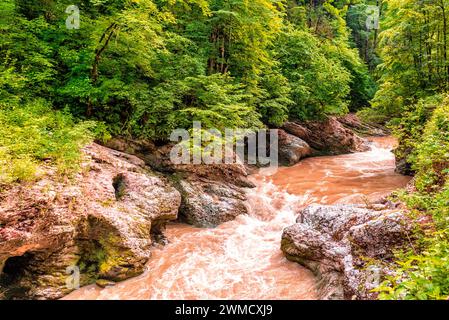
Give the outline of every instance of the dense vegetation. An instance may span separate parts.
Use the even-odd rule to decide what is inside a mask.
[[[399,138],[400,146],[396,153],[405,173],[416,174],[416,192],[403,192],[399,194],[416,216],[429,215],[432,219],[417,243],[409,252],[399,252],[397,256],[398,271],[379,288],[381,298],[410,299],[446,299],[449,295],[449,234],[448,230],[449,202],[449,101],[447,94],[449,83],[449,1],[443,0],[183,0],[79,0],[80,29],[67,28],[66,20],[73,12],[65,12],[72,0],[2,0],[0,6],[0,185],[38,178],[40,166],[55,166],[62,177],[76,171],[81,160],[80,147],[94,139],[106,139],[112,134],[165,142],[173,129],[191,127],[193,121],[201,121],[204,128],[243,128],[278,127],[289,119],[316,119],[357,110],[366,120],[388,125]],[[372,4],[380,7],[381,30],[366,28]]]
[[[380,59],[375,73],[378,79],[379,89],[375,95],[371,107],[360,112],[367,119],[387,123],[399,139],[400,145],[396,152],[402,171],[409,174],[415,174],[414,182],[416,190],[412,192],[400,192],[399,197],[407,203],[413,217],[420,221],[417,244],[410,246],[409,250],[398,252],[396,261],[398,265],[397,273],[386,280],[379,289],[381,299],[447,299],[449,295],[449,224],[449,98],[447,94],[449,83],[448,37],[449,27],[447,23],[449,2],[445,0],[387,0],[382,3],[381,28],[374,53]]]
[[[175,128],[190,128],[193,121],[201,121],[204,128],[253,128],[282,125],[288,118],[309,119],[344,113],[367,106],[375,86],[354,44],[345,19],[351,1],[235,0],[79,0],[79,28],[67,28],[66,20],[74,26],[73,11],[66,11],[73,1],[37,0],[3,0],[0,5],[1,16],[0,27],[0,103],[2,139],[0,162],[18,164],[0,176],[0,181],[12,181],[34,176],[19,169],[44,160],[61,164],[64,168],[76,167],[76,149],[90,136],[122,135],[164,141]],[[32,141],[27,147],[14,146],[14,141]]]

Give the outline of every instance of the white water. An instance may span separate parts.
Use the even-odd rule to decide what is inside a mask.
[[[365,197],[378,197],[404,185],[408,182],[407,178],[394,173],[394,157],[390,151],[394,141],[377,137],[375,146],[368,152],[341,156],[306,159],[296,166],[289,168],[281,168],[275,173],[264,170],[252,178],[257,183],[257,189],[248,190],[248,199],[249,215],[242,216],[215,229],[198,229],[180,224],[171,224],[166,232],[171,244],[155,251],[147,267],[147,272],[143,275],[103,290],[95,286],[83,288],[69,295],[65,299],[316,299],[315,279],[309,271],[297,264],[287,261],[280,250],[281,235],[284,228],[291,225],[295,222],[298,210],[310,203],[363,202]]]

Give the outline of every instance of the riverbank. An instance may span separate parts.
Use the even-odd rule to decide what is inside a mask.
[[[88,277],[82,277],[81,286],[96,281],[94,274],[101,270],[100,279],[110,281],[122,280],[142,272],[144,264],[152,253],[144,275],[109,288],[92,287],[76,292],[66,298],[125,298],[158,299],[175,298],[196,299],[200,298],[235,299],[254,298],[254,294],[267,299],[312,299],[317,297],[314,278],[310,272],[284,258],[279,248],[279,240],[284,228],[294,223],[298,211],[306,205],[315,202],[331,202],[334,198],[349,200],[352,195],[372,193],[373,189],[389,192],[402,186],[402,182],[389,184],[388,175],[394,175],[394,158],[388,150],[375,153],[365,152],[336,157],[309,158],[292,167],[278,170],[283,174],[268,177],[261,173],[248,180],[246,168],[241,165],[226,167],[183,166],[175,167],[167,161],[167,149],[148,144],[115,140],[108,146],[137,155],[133,157],[108,149],[103,149],[124,161],[122,165],[113,164],[113,176],[103,179],[108,196],[101,200],[88,193],[82,199],[96,203],[108,211],[111,206],[120,210],[108,216],[114,221],[124,209],[121,202],[131,200],[131,205],[139,205],[134,201],[150,196],[147,192],[129,199],[126,179],[115,179],[130,162],[161,173],[149,173],[161,188],[174,188],[172,200],[181,197],[166,216],[167,207],[157,209],[158,214],[145,215],[145,228],[135,226],[144,233],[131,235],[129,239],[142,239],[147,247],[141,249],[146,255],[137,255],[139,263],[114,259],[127,249],[126,242],[108,236],[110,228],[102,228],[108,233],[101,235],[91,222],[87,224],[89,232],[80,233],[77,222],[70,230],[74,245],[70,256],[72,265],[87,259],[91,269]],[[47,229],[29,229],[28,243],[21,243],[18,250],[6,249],[6,271],[11,272],[13,266],[20,266],[20,271],[9,275],[11,287],[20,288],[15,294],[20,297],[55,298],[71,290],[65,288],[67,262],[57,264],[57,269],[40,270],[35,258],[50,252],[61,252],[66,258],[67,248],[46,246],[32,236],[34,230],[45,230],[40,233],[59,231],[51,226]],[[307,142],[296,136],[285,138],[285,155],[300,162],[296,146],[311,143],[316,154],[319,138],[315,132],[312,140],[308,132]],[[176,224],[163,233],[166,221],[178,219],[202,227],[220,226],[212,229],[203,229]],[[332,120],[334,141],[340,134],[353,135],[347,129]],[[359,191],[352,190],[344,196],[332,190],[340,182],[343,189],[356,185],[360,187]],[[97,157],[96,165],[88,167],[87,176],[100,172],[104,161]],[[293,176],[302,186],[292,193],[291,182],[282,185],[282,175],[287,182]],[[345,138],[343,146],[352,141],[354,149],[363,145],[361,138]],[[380,154],[387,158],[379,158],[378,169],[368,174],[363,171],[371,167]],[[97,247],[89,249],[78,244],[83,243],[97,243]],[[340,165],[350,172],[337,172]],[[81,221],[92,221],[87,214]],[[331,187],[323,187],[326,178]],[[306,167],[321,161],[321,165]],[[362,170],[360,162],[367,161]],[[170,243],[163,248],[167,238]],[[245,191],[244,187],[256,187]],[[52,201],[57,208],[59,202]],[[26,221],[34,221],[32,216]],[[336,160],[334,167],[331,159]],[[17,239],[24,239],[20,234]]]
[[[348,187],[356,188],[359,201],[363,202],[364,196],[372,199],[384,196],[393,190],[405,186],[410,178],[396,174],[394,156],[390,151],[396,141],[390,138],[373,138],[374,147],[371,151],[346,155],[305,159],[294,167],[282,168],[274,175],[264,169],[249,178],[255,183],[256,189],[247,189],[249,209],[249,214],[241,216],[214,229],[201,229],[181,224],[169,224],[166,234],[170,242],[166,247],[158,249],[148,264],[144,275],[105,289],[93,285],[70,294],[66,299],[315,299],[320,298],[320,291],[314,275],[309,271],[298,264],[287,260],[280,249],[280,240],[284,229],[295,222],[300,211],[312,203],[331,204],[336,202],[355,201],[353,197],[347,197]],[[298,185],[294,185],[291,181],[297,181]]]

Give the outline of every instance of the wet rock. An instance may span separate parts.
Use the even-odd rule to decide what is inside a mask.
[[[242,187],[254,187],[254,184],[247,179],[248,173],[246,165],[233,153],[233,163],[225,164],[226,163],[212,164],[195,164],[191,163],[187,164],[181,164],[173,163],[170,156],[175,144],[171,143],[160,146],[156,146],[150,142],[133,140],[121,138],[115,138],[107,143],[107,147],[115,148],[116,150],[133,154],[144,161],[147,165],[157,171],[169,174],[179,174],[194,175],[198,177],[205,178],[212,180],[223,180],[231,182],[236,185]]]
[[[361,135],[366,136],[384,136],[389,135],[389,132],[384,128],[380,126],[375,124],[365,123],[360,120],[356,114],[348,114],[337,118],[337,120],[347,128],[352,130]]]
[[[182,198],[182,203],[179,214],[180,220],[198,227],[215,227],[221,224],[235,219],[237,216],[248,213],[246,205],[246,194],[242,188],[251,188],[255,186],[248,178],[248,173],[245,166],[241,163],[225,165],[184,165],[173,177],[175,187],[180,191]]]
[[[104,289],[105,288],[112,287],[116,285],[116,283],[115,282],[102,279],[100,279],[96,281],[95,284],[99,287]]]
[[[364,140],[349,129],[344,127],[335,117],[330,117],[322,121],[292,122],[288,122],[284,124],[283,129],[288,133],[300,138],[310,145],[315,150],[314,155],[335,155],[348,153],[368,151],[369,147]]]
[[[278,130],[279,142],[279,160],[280,164],[289,166],[293,165],[297,163],[302,159],[311,155],[312,154],[312,150],[306,142],[299,138],[293,135],[287,133],[283,130]]]
[[[180,220],[189,224],[199,227],[215,227],[225,222],[231,221],[241,214],[247,214],[248,210],[245,203],[246,199],[245,193],[239,188],[229,183],[217,181],[210,181],[194,177],[191,177],[177,181],[176,185],[182,196],[182,203],[179,214]]]
[[[171,161],[170,155],[175,144],[167,144],[159,147],[146,145],[138,146],[139,142],[132,142],[134,151],[149,166],[170,176],[173,184],[180,191],[182,198],[179,219],[184,222],[200,227],[215,227],[222,223],[232,220],[239,215],[248,213],[245,203],[246,196],[242,188],[251,188],[255,186],[248,178],[247,166],[234,154],[234,162],[229,164],[176,164]],[[115,141],[113,146],[123,148],[128,144]]]
[[[360,205],[337,205],[333,206],[313,205],[301,211],[296,224],[285,229],[283,233],[281,248],[288,259],[299,263],[313,271],[317,277],[319,282],[320,299],[370,299],[375,298],[375,294],[369,291],[377,286],[383,274],[387,272],[384,264],[374,265],[368,265],[367,260],[386,261],[391,259],[393,250],[405,244],[411,236],[412,230],[412,225],[402,211],[389,209],[387,205],[376,210],[370,209]]]
[[[167,221],[176,219],[181,200],[179,192],[170,185],[167,179],[149,170],[143,161],[135,157],[94,144],[83,149],[86,156],[82,172],[69,182],[62,181],[52,173],[51,168],[47,168],[47,176],[33,184],[12,186],[2,192],[0,199],[0,263],[3,267],[0,277],[1,290],[9,298],[57,299],[73,290],[69,283],[76,284],[76,274],[79,267],[81,285],[93,283],[99,278],[107,280],[120,281],[141,273],[151,253],[153,225],[158,225],[158,231]]]

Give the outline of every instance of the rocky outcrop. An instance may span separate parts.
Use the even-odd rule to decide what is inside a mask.
[[[281,165],[290,166],[296,164],[301,161],[300,160],[309,156],[312,154],[312,150],[306,142],[299,138],[293,135],[287,133],[283,130],[278,130],[279,143],[278,147],[279,151],[279,161]]]
[[[158,149],[157,153],[145,156],[146,162],[162,171],[170,173],[173,184],[180,192],[182,197],[182,204],[179,213],[179,220],[198,227],[215,227],[221,224],[235,219],[238,215],[247,214],[248,210],[246,204],[246,195],[242,188],[255,186],[248,179],[248,173],[244,164],[237,159],[235,163],[231,164],[212,164],[208,165],[204,164],[199,165],[191,164],[174,164],[170,161],[169,156],[172,147],[169,145]]]
[[[63,296],[73,289],[67,283],[76,284],[76,280],[68,273],[80,271],[80,284],[85,285],[94,282],[98,279],[120,281],[137,275],[143,272],[144,266],[150,256],[152,243],[163,240],[162,232],[167,221],[176,219],[181,200],[180,193],[170,185],[166,178],[153,172],[146,167],[143,161],[135,157],[93,144],[84,149],[86,159],[83,164],[82,172],[71,181],[60,181],[50,168],[46,168],[46,175],[39,181],[33,184],[12,186],[2,191],[0,201],[0,264],[2,268],[0,278],[0,290],[7,298],[22,298],[55,299]]]
[[[215,227],[221,224],[235,219],[238,215],[247,214],[246,195],[242,188],[250,188],[255,186],[248,179],[248,171],[244,164],[237,157],[232,164],[176,164],[171,161],[170,154],[174,145],[170,144],[160,146],[132,141],[126,142],[122,139],[114,139],[109,142],[109,146],[135,154],[145,161],[145,163],[153,168],[166,174],[182,195],[182,203],[179,214],[180,220],[198,227]]]
[[[379,125],[362,122],[356,114],[351,113],[337,118],[338,121],[347,128],[363,136],[385,136],[390,134],[385,128]]]
[[[170,158],[170,154],[174,145],[172,143],[159,146],[147,141],[141,141],[122,138],[114,138],[107,142],[108,147],[119,151],[134,155],[141,159],[154,170],[171,175],[172,174],[181,174],[194,175],[198,177],[207,178],[214,180],[226,180],[231,182],[238,186],[245,187],[255,187],[248,179],[248,172],[243,162],[234,155],[234,162],[230,164],[179,164],[173,163]]]
[[[414,150],[410,147],[406,148],[402,147],[399,147],[392,152],[395,154],[396,160],[396,172],[400,173],[400,174],[408,176],[412,176],[416,173],[413,169],[412,163],[410,162],[409,158],[411,154],[412,154]]]
[[[175,183],[182,196],[182,203],[179,214],[180,220],[189,224],[199,227],[215,227],[225,222],[234,220],[237,216],[248,213],[248,209],[245,203],[246,199],[246,195],[240,187],[221,181],[213,181],[190,176],[180,180]]]
[[[411,240],[412,234],[412,225],[403,212],[390,204],[377,204],[371,208],[355,205],[337,205],[333,206],[313,205],[301,211],[296,224],[285,229],[283,233],[281,249],[289,260],[297,262],[314,272],[319,281],[320,299],[373,299],[376,295],[370,291],[375,288],[384,274],[389,273],[385,263],[391,259],[393,250]]]
[[[357,135],[351,130],[342,125],[337,119],[336,117],[330,117],[322,121],[292,122],[288,122],[284,124],[283,129],[288,133],[301,139],[311,146],[314,150],[314,155],[334,155],[358,152],[368,151],[369,147],[362,138]]]

